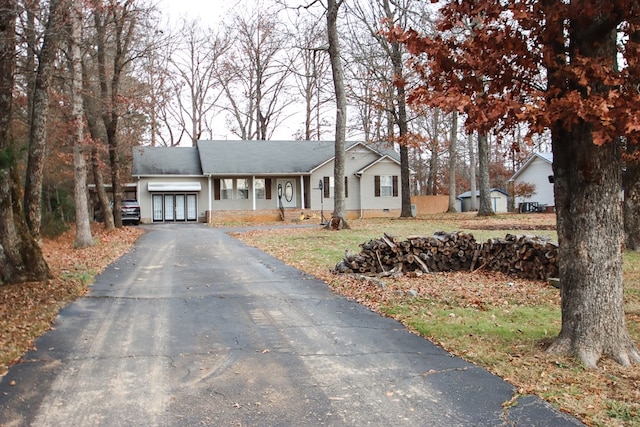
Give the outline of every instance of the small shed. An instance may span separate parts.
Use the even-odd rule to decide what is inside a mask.
[[[503,190],[497,188],[493,188],[490,190],[491,206],[493,211],[497,213],[504,213],[508,212],[508,193]],[[471,211],[471,202],[472,194],[470,190],[457,196],[460,201],[461,212],[467,212]],[[479,200],[480,192],[478,189],[476,193],[477,200]]]

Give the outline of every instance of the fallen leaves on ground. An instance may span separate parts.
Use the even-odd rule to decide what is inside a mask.
[[[102,224],[92,223],[93,246],[85,249],[74,249],[75,228],[71,227],[69,231],[54,239],[45,239],[42,244],[42,251],[51,271],[53,278],[47,281],[16,284],[0,285],[0,376],[5,374],[10,365],[17,362],[26,351],[34,347],[34,341],[51,327],[59,310],[79,296],[85,293],[94,276],[99,273],[109,264],[128,251],[143,232],[142,228],[132,227],[123,227],[110,232],[105,231]]]

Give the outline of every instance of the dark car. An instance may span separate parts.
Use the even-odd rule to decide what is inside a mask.
[[[137,200],[122,200],[121,205],[121,214],[123,223],[131,223],[137,226],[140,222],[140,206]]]

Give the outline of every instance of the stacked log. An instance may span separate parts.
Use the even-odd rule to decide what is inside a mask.
[[[355,273],[373,276],[382,276],[417,271],[421,272],[472,271],[481,268],[485,268],[525,278],[545,280],[550,277],[557,277],[557,245],[548,239],[537,236],[519,236],[508,235],[503,239],[490,239],[483,244],[478,244],[471,233],[457,232],[448,233],[440,231],[429,237],[409,236],[404,242],[386,233],[380,239],[374,239],[360,245],[361,251],[357,254],[346,252],[344,259],[337,264],[334,271],[338,273]]]
[[[496,238],[490,239],[482,245],[480,259],[484,266],[491,270],[499,271],[528,279],[546,280],[550,277],[558,277],[557,259],[558,255],[558,245],[547,238],[536,236],[518,236],[507,234],[505,238]]]
[[[475,239],[472,234],[457,232],[450,233],[442,232],[436,232],[432,237],[410,236],[406,241],[400,241],[395,237],[385,233],[381,238],[371,240],[360,245],[361,250],[359,254],[346,253],[344,259],[336,265],[336,271],[342,273],[383,274],[391,272],[409,272],[418,270],[424,272],[458,271],[464,269],[470,269],[474,256],[478,257],[479,253]]]

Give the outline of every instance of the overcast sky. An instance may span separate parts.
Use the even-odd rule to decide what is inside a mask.
[[[189,19],[199,19],[209,24],[206,26],[213,26],[213,24],[221,21],[224,15],[228,13],[229,9],[239,1],[235,0],[160,0],[159,4],[160,8],[164,11],[164,15],[172,21],[175,22],[184,16]]]

